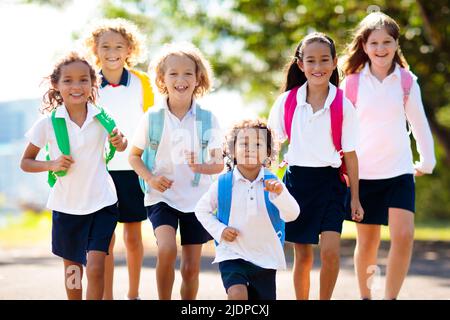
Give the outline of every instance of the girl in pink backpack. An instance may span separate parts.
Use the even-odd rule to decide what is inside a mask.
[[[356,112],[350,102],[343,96],[343,92],[338,88],[339,82],[335,45],[332,39],[321,33],[314,33],[305,37],[296,48],[293,58],[287,66],[286,81],[282,89],[283,93],[278,97],[270,112],[268,124],[282,142],[289,138],[288,151],[283,160],[289,164],[284,179],[285,186],[297,201],[303,214],[293,222],[286,223],[286,241],[293,242],[295,257],[293,271],[294,285],[297,299],[309,299],[310,274],[313,264],[313,244],[318,244],[320,235],[321,266],[320,279],[320,299],[330,299],[339,273],[340,239],[345,212],[345,202],[347,191],[343,173],[347,171],[353,197],[351,202],[353,218],[359,221],[364,213],[358,199],[358,163],[355,151],[357,132]]]
[[[348,48],[343,67],[346,77],[342,86],[346,96],[355,106],[360,127],[359,142],[357,148],[359,162],[360,192],[361,202],[365,212],[364,218],[357,226],[357,242],[354,255],[355,267],[362,299],[372,299],[371,290],[368,283],[369,278],[375,269],[380,238],[380,226],[389,224],[391,243],[386,270],[385,299],[396,299],[409,267],[413,243],[414,226],[415,194],[414,177],[432,172],[436,162],[434,154],[433,140],[423,107],[419,86],[414,75],[407,69],[408,65],[402,54],[398,43],[399,35],[399,26],[392,18],[380,12],[370,14],[361,21]],[[410,127],[417,143],[421,161],[413,164],[413,160],[408,132]]]

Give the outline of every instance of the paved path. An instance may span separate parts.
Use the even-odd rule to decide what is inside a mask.
[[[41,246],[36,248],[20,249],[0,249],[0,299],[66,299],[63,283],[63,267],[60,259],[48,253],[49,249]],[[400,295],[399,299],[450,299],[450,243],[440,242],[416,242],[411,268]],[[358,299],[357,286],[353,271],[352,252],[355,241],[347,240],[342,243],[341,269],[334,294],[333,299]],[[199,299],[226,299],[226,297],[216,264],[211,266],[213,250],[211,243],[206,247],[202,261],[202,271],[200,277]],[[146,299],[157,299],[155,279],[155,268],[154,248],[146,248],[146,255],[143,268],[141,284],[141,298]],[[294,293],[291,274],[292,262],[292,251],[289,246],[286,250],[288,265],[288,270],[277,272],[277,291],[278,299],[294,299]],[[127,288],[127,273],[123,250],[119,248],[116,255],[115,298],[122,299],[125,295]],[[379,262],[381,276],[377,277],[376,284],[375,298],[382,298],[384,283],[384,275],[388,244],[382,243]],[[318,295],[319,273],[319,263],[317,254],[311,278],[311,299],[317,299]],[[180,274],[176,271],[173,299],[179,299]],[[85,278],[82,285],[86,288]]]

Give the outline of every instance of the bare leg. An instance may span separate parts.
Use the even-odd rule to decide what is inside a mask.
[[[201,256],[202,244],[196,244],[194,245],[183,245],[182,247],[181,266],[180,266],[182,278],[182,283],[180,291],[181,297],[184,300],[191,300],[195,299],[198,291],[199,283],[199,277]]]
[[[93,250],[88,252],[87,264],[86,269],[86,273],[88,281],[86,297],[87,300],[101,300],[103,296],[104,286],[104,281],[105,273],[104,275],[105,265],[106,252],[96,251]]]
[[[108,251],[109,254],[106,256],[105,261],[105,272],[104,287],[103,300],[112,300],[114,299],[113,294],[113,290],[114,268],[114,253],[113,253],[115,242],[115,233],[113,233]]]
[[[376,269],[378,250],[380,242],[380,225],[362,224],[356,223],[357,231],[357,240],[354,255],[354,260],[355,272],[357,276],[360,293],[362,299],[370,299],[372,298],[370,278]]]
[[[156,228],[155,232],[158,248],[156,270],[156,274],[159,300],[170,300],[172,292],[175,274],[175,265],[177,253],[176,236],[176,232],[174,228],[168,225],[163,225]]]
[[[75,262],[69,260],[63,259],[64,264],[65,278],[65,287],[68,300],[82,300],[82,286],[83,268],[82,264]]]
[[[320,300],[330,300],[334,289],[339,271],[340,263],[340,235],[338,232],[330,231],[326,231],[321,233],[320,244],[321,261],[320,280]]]
[[[313,249],[312,245],[308,244],[294,244],[294,257],[293,278],[294,286],[297,300],[309,300],[310,280],[310,274],[313,264]]]
[[[126,248],[127,264],[128,268],[129,282],[129,288],[127,296],[130,300],[139,297],[139,286],[141,270],[143,260],[144,252],[142,240],[141,229],[141,222],[135,222],[131,223],[124,223],[124,241]]]
[[[414,214],[407,210],[395,208],[389,208],[389,225],[391,240],[391,245],[388,256],[388,260],[386,270],[386,278],[385,299],[396,299],[399,293],[404,280],[408,271],[411,259],[414,237]]]
[[[238,285],[234,285],[228,288],[227,292],[228,298],[228,300],[248,300],[248,291],[246,286],[241,284],[236,284]]]

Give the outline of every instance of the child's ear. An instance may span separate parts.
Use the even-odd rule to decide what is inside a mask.
[[[304,65],[302,60],[297,58],[297,64],[299,68],[303,73],[304,71]]]
[[[336,69],[338,61],[337,57],[334,57],[333,62],[333,69]]]

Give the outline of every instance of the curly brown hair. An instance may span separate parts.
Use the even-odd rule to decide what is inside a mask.
[[[194,62],[196,66],[196,73],[198,84],[193,93],[194,97],[200,97],[207,93],[212,87],[213,72],[209,62],[203,55],[199,49],[192,44],[187,42],[182,42],[180,43],[176,43],[166,44],[158,56],[154,58],[149,68],[149,74],[153,69],[155,72],[155,83],[160,93],[164,95],[168,95],[168,90],[164,83],[164,73],[166,69],[166,59],[170,56],[174,55],[179,56],[186,56]]]
[[[87,65],[89,69],[89,72],[92,85],[92,91],[88,101],[94,104],[96,103],[97,92],[98,88],[97,77],[96,73],[94,69],[85,58],[78,53],[74,51],[72,51],[58,61],[55,65],[51,74],[44,79],[48,82],[49,88],[43,96],[43,100],[41,110],[42,113],[47,112],[51,112],[64,102],[62,97],[59,91],[55,87],[60,79],[61,75],[61,71],[63,67],[75,62],[81,62]]]
[[[228,170],[232,170],[237,163],[235,155],[235,148],[237,139],[239,134],[241,130],[246,129],[258,129],[258,132],[264,131],[264,133],[262,136],[266,138],[267,148],[267,157],[263,164],[265,167],[269,167],[274,160],[277,154],[277,146],[275,142],[273,133],[271,129],[269,129],[265,121],[261,119],[247,119],[239,122],[234,125],[226,136],[224,151],[224,156],[226,159],[226,165]]]
[[[145,57],[145,49],[143,45],[145,41],[143,36],[136,25],[129,21],[121,18],[115,19],[105,19],[101,20],[91,27],[87,34],[84,38],[84,42],[90,53],[95,59],[95,63],[97,67],[101,67],[100,61],[97,55],[97,47],[101,36],[106,32],[110,31],[115,32],[123,36],[123,37],[127,42],[130,49],[130,53],[125,62],[128,67],[133,67],[138,63],[143,61]]]

